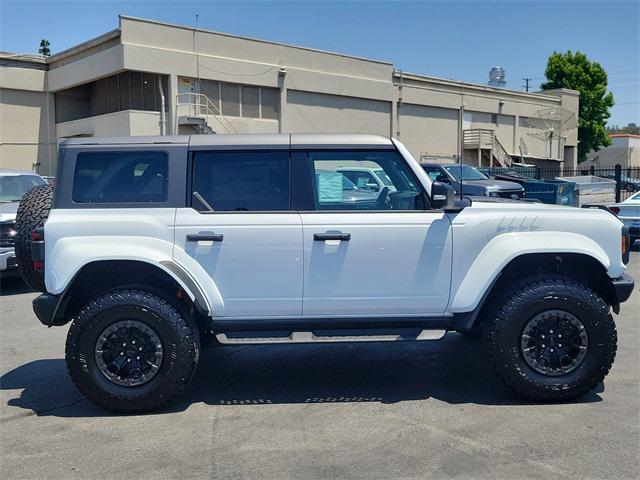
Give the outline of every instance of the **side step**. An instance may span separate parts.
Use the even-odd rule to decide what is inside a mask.
[[[329,343],[352,342],[375,342],[410,341],[438,340],[444,337],[446,330],[436,329],[423,329],[419,330],[411,329],[407,331],[399,330],[395,331],[383,332],[379,330],[369,332],[365,330],[356,332],[350,335],[345,335],[346,332],[330,331],[324,332],[296,331],[286,334],[272,331],[236,332],[219,333],[215,336],[220,343],[229,345],[248,344],[283,344],[306,343]]]

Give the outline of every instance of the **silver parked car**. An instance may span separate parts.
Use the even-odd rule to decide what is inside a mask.
[[[8,169],[0,169],[0,275],[5,275],[17,271],[17,263],[14,248],[14,238],[16,234],[15,225],[15,219],[19,204],[25,193],[35,186],[46,184],[46,181],[36,173],[24,171]]]

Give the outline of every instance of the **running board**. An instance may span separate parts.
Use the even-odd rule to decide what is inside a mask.
[[[220,333],[216,334],[216,339],[222,344],[230,345],[241,344],[284,344],[317,343],[362,342],[379,342],[412,341],[438,340],[444,337],[446,330],[421,329],[419,332],[410,334],[404,333],[372,334],[336,335],[317,335],[316,333],[308,331],[296,331],[284,336],[266,336],[267,332],[254,333],[250,334],[248,332]]]

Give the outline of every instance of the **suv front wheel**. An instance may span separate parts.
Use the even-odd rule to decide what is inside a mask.
[[[108,292],[90,302],[76,317],[68,333],[66,345],[66,362],[71,377],[78,389],[94,403],[106,409],[121,412],[138,412],[156,409],[185,390],[193,377],[198,363],[200,344],[198,330],[192,319],[183,317],[177,309],[163,298],[147,291],[135,289],[122,289]]]
[[[516,283],[502,298],[501,306],[493,317],[487,320],[485,335],[488,349],[498,374],[504,382],[516,392],[528,398],[539,401],[565,401],[580,397],[591,391],[604,379],[612,364],[616,353],[617,337],[616,328],[607,304],[590,288],[572,279],[555,275],[539,275]]]

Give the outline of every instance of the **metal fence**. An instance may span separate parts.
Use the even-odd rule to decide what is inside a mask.
[[[510,172],[515,172],[522,175],[539,180],[551,180],[559,177],[582,176],[591,175],[611,179],[616,181],[616,202],[624,201],[636,192],[640,191],[640,167],[623,167],[619,164],[612,167],[596,167],[592,166],[574,169],[568,169],[560,167],[554,168],[526,167],[518,167],[504,168],[496,167],[479,169],[485,174],[491,176],[508,174]]]

